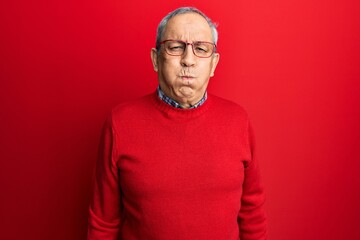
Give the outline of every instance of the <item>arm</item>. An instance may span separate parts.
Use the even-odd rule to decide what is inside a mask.
[[[265,202],[264,190],[260,180],[259,166],[254,153],[254,136],[253,131],[250,125],[249,126],[248,136],[249,142],[249,147],[251,151],[251,159],[245,166],[244,174],[243,191],[241,202],[241,208],[238,216],[238,220],[241,240],[263,240],[267,239],[266,218],[264,208],[264,200]]]
[[[121,196],[118,177],[118,168],[116,164],[117,152],[116,150],[115,135],[111,118],[109,118],[106,122],[103,129],[99,151],[99,155],[96,167],[93,192],[93,197],[90,204],[89,211],[88,240],[113,240],[118,239],[120,226],[121,210]]]

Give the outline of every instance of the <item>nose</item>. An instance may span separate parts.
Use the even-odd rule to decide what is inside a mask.
[[[187,43],[187,45],[183,54],[181,58],[181,65],[185,67],[187,67],[194,66],[196,62],[196,58],[197,58],[194,54],[193,50],[193,46],[189,43]]]

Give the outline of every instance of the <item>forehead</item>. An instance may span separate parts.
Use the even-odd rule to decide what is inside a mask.
[[[207,41],[212,41],[212,36],[211,29],[208,23],[205,18],[200,15],[196,13],[187,13],[181,14],[175,16],[169,20],[164,30],[163,35],[163,40],[170,39],[176,39],[190,41],[200,41],[198,40]]]

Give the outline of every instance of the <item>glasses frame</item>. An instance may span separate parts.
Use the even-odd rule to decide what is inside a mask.
[[[166,42],[173,41],[186,44],[185,45],[185,47],[184,52],[185,52],[188,45],[191,45],[193,54],[198,57],[201,58],[210,58],[216,51],[216,44],[211,42],[203,41],[196,41],[191,43],[179,40],[172,39],[168,39],[163,41],[162,42],[161,40],[160,45],[164,45]],[[197,43],[208,43],[214,46],[211,54],[208,56],[207,57],[199,56],[195,53],[194,47],[195,46],[193,45]],[[167,51],[165,47],[165,51],[168,55],[173,56],[181,56],[185,53],[180,54],[182,55],[177,55],[171,54],[167,52]]]

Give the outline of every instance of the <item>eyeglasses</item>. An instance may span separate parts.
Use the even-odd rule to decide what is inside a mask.
[[[166,40],[159,43],[162,45],[164,45],[165,51],[168,54],[172,56],[179,56],[183,55],[188,45],[191,45],[194,55],[200,58],[207,58],[211,56],[215,52],[216,46],[214,43],[202,41],[198,41],[191,43],[186,42],[179,40]]]

